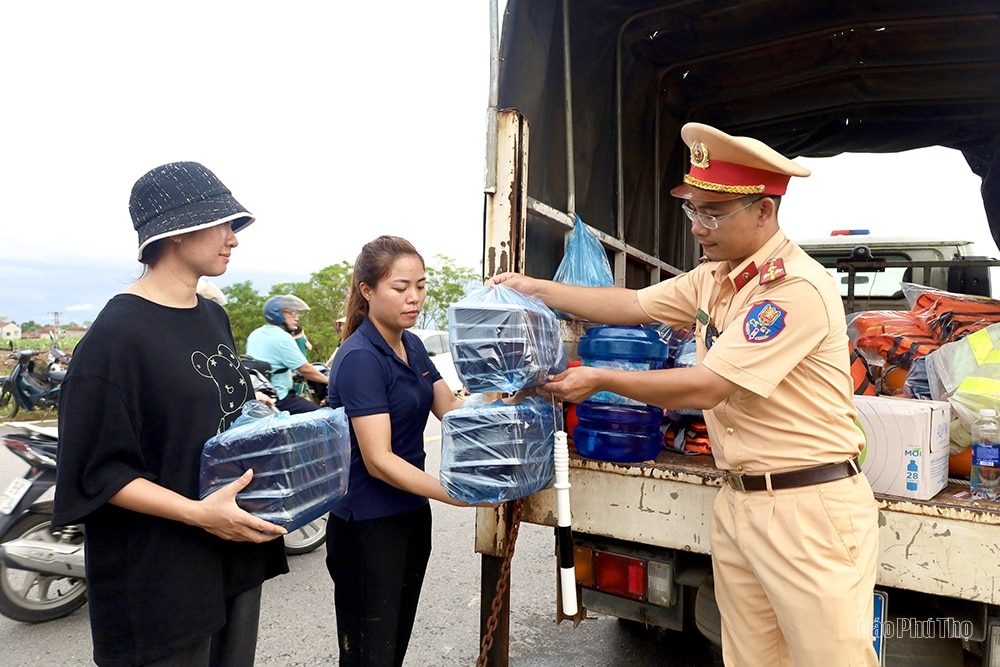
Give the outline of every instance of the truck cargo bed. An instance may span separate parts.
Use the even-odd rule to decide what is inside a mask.
[[[709,455],[688,456],[664,450],[655,461],[632,464],[610,463],[587,459],[571,450],[570,464],[571,500],[574,532],[705,554],[710,553],[709,529],[712,504],[721,484],[721,476]],[[1000,504],[970,500],[968,483],[951,479],[947,488],[930,500],[916,500],[878,494],[880,543],[879,585],[996,604],[1000,604],[1000,582],[994,573],[1000,572]],[[547,490],[526,498],[521,521],[556,526],[554,490]]]

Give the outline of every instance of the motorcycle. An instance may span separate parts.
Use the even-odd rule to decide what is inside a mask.
[[[43,370],[36,370],[35,357],[40,351],[32,349],[23,349],[9,353],[7,358],[16,359],[15,365],[0,387],[0,418],[11,419],[22,409],[29,411],[40,409],[54,409],[58,404],[60,387],[66,373],[62,366],[68,362],[68,356],[56,347],[54,341],[50,348],[48,365]]]
[[[14,479],[0,497],[0,613],[14,620],[30,623],[45,622],[66,616],[86,603],[84,540],[83,526],[77,525],[56,528],[52,526],[52,501],[39,499],[55,485],[57,436],[54,428],[22,424],[23,433],[3,434],[2,440],[7,449],[29,464],[29,468],[22,477]]]

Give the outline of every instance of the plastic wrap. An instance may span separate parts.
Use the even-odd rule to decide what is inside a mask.
[[[928,355],[915,359],[912,363],[907,373],[903,387],[903,395],[905,398],[922,400],[932,400],[927,369],[927,363]]]
[[[562,412],[541,398],[532,396],[518,404],[508,405],[500,401],[489,403],[479,400],[445,414],[442,423],[441,459],[439,478],[449,497],[472,504],[505,502],[527,496],[552,486],[554,471],[554,433],[562,428]]]
[[[347,418],[343,408],[323,408],[303,414],[278,413],[256,401],[250,401],[243,407],[243,413],[230,428],[208,440],[204,445],[201,461],[200,484],[202,498],[237,479],[250,467],[255,471],[252,481],[235,499],[240,507],[264,520],[283,526],[290,532],[318,518],[330,510],[347,493],[350,461],[350,438]]]
[[[903,292],[913,312],[921,314],[936,337],[941,344],[957,341],[972,333],[992,324],[1000,323],[1000,301],[988,297],[955,293],[910,283],[903,283]]]
[[[565,253],[553,277],[554,281],[572,285],[595,287],[614,286],[614,275],[604,248],[597,237],[577,214],[567,243]],[[572,315],[560,313],[564,317],[572,317]]]
[[[857,350],[872,366],[882,366],[888,363],[908,368],[914,359],[936,350],[941,345],[928,324],[926,314],[909,311],[890,311],[865,311],[848,315],[847,322],[848,335]]]
[[[677,330],[670,344],[670,353],[665,367],[674,368],[690,368],[697,365],[697,341],[693,324]],[[702,419],[703,411],[699,409],[678,409],[672,411],[676,416],[695,419]]]
[[[974,374],[993,349],[1000,349],[1000,324],[994,324],[981,329],[957,341],[943,345],[937,350],[927,355],[927,371],[932,397],[936,400],[948,400],[954,393],[965,378]]]
[[[493,392],[514,393],[522,389],[544,384],[548,375],[560,372],[566,368],[566,355],[556,315],[541,301],[501,285],[478,288],[448,309],[448,321],[450,345],[455,367],[464,384],[471,393]]]

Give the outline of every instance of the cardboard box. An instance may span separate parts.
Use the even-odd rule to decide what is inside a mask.
[[[947,402],[918,400],[876,396],[854,396],[859,418],[867,440],[867,446],[862,456],[862,468],[875,492],[879,493],[924,500],[931,498],[947,485],[949,457],[949,436],[950,406]]]

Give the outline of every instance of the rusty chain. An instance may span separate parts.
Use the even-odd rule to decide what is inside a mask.
[[[475,667],[486,667],[488,654],[493,645],[493,636],[497,627],[499,614],[501,610],[503,596],[509,584],[511,560],[513,556],[522,513],[522,498],[509,502],[512,508],[508,536],[508,540],[505,550],[503,563],[500,577],[496,585],[496,590],[491,606],[491,614],[487,622],[487,631],[482,639],[481,650]]]

